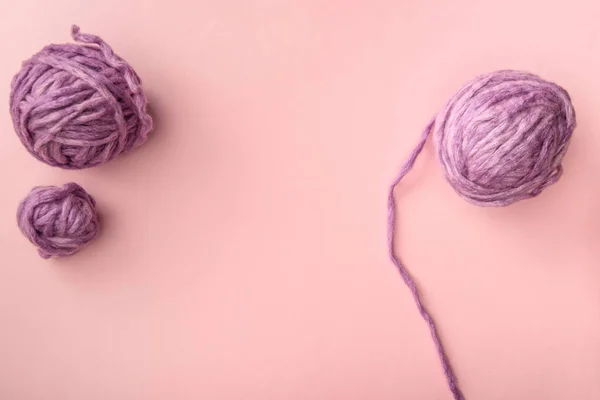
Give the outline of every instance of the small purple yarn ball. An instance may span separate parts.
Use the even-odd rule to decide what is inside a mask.
[[[36,246],[41,257],[46,259],[52,257],[68,256],[76,253],[97,236],[99,227],[95,201],[82,187],[74,183],[68,183],[62,187],[50,186],[35,187],[19,205],[17,213],[18,226],[24,235]]]
[[[10,99],[10,110],[15,130],[21,141],[32,155],[44,163],[66,169],[83,169],[104,163],[123,153],[144,143],[152,127],[152,120],[147,111],[147,99],[141,87],[141,81],[131,66],[113,52],[110,46],[97,36],[80,33],[78,26],[72,26],[72,39],[84,44],[51,44],[24,62],[21,69],[12,81]]]
[[[433,133],[437,154],[447,179],[458,194],[472,203],[483,206],[504,206],[520,200],[536,196],[559,179],[563,170],[561,163],[576,124],[575,112],[568,94],[562,87],[530,73],[508,70],[501,70],[481,76],[465,84],[449,101],[444,110],[437,115]]]

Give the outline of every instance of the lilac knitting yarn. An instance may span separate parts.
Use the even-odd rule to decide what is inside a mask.
[[[464,85],[450,100],[445,107],[426,127],[419,142],[408,158],[390,187],[388,197],[388,243],[389,255],[410,291],[421,315],[428,325],[451,392],[455,400],[464,400],[463,394],[442,343],[436,324],[423,302],[414,279],[394,251],[394,232],[396,216],[396,206],[393,193],[394,188],[413,167],[429,136],[432,132],[437,155],[447,179],[457,193],[471,203],[482,206],[505,206],[520,200],[536,196],[559,179],[562,173],[562,160],[576,124],[575,113],[568,93],[561,87],[532,74],[518,71],[504,70],[480,76]]]
[[[61,187],[51,186],[35,187],[19,205],[17,213],[17,219],[19,227],[25,236],[38,247],[38,251],[41,257],[46,258],[72,255],[80,250],[98,235],[99,225],[95,201],[82,187],[74,183],[69,183]]]
[[[42,162],[66,169],[83,169],[101,164],[144,143],[152,126],[152,120],[147,111],[147,100],[141,86],[141,81],[135,71],[100,38],[93,35],[80,33],[78,26],[72,26],[72,35],[75,40],[84,44],[52,44],[47,46],[24,63],[12,82],[10,98],[10,110],[16,133],[29,152]]]
[[[450,100],[442,112],[437,115],[434,126],[434,138],[438,157],[446,177],[459,195],[474,204],[485,206],[504,206],[520,200],[539,195],[544,189],[558,180],[562,173],[562,161],[575,126],[575,114],[569,95],[564,89],[533,74],[516,71],[504,70],[481,76],[463,86]]]

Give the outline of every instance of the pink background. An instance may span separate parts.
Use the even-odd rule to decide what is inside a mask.
[[[429,144],[414,171],[396,192],[399,205],[398,250],[417,279],[437,320],[468,400],[600,399],[600,112],[600,7],[597,0],[535,1],[260,0],[166,1],[2,1],[0,16],[1,95],[0,131],[0,398],[4,400],[269,399],[303,400],[360,399],[450,399],[429,335],[397,273],[386,257],[386,188],[431,116],[462,83],[477,74],[503,68],[527,69],[562,84],[572,95],[579,124],[566,159],[563,179],[538,198],[501,209],[480,209],[461,200],[445,182]],[[157,126],[146,146],[105,166],[85,171],[63,171],[45,166],[28,155],[13,132],[8,113],[9,82],[22,61],[50,42],[68,42],[71,22],[106,39],[143,77]],[[18,230],[15,220],[16,205],[32,186],[77,181],[97,198],[103,222],[102,236],[81,254],[68,259],[43,261]]]

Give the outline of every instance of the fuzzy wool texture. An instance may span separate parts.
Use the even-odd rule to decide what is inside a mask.
[[[436,117],[433,134],[437,155],[447,179],[457,193],[471,203],[482,206],[505,206],[520,200],[537,196],[547,187],[556,182],[562,174],[562,160],[568,146],[577,121],[569,94],[561,87],[530,73],[508,70],[503,70],[481,76],[466,84],[452,97],[445,107]]]
[[[63,187],[49,186],[35,187],[19,205],[17,213],[18,226],[22,232],[32,243],[38,247],[38,252],[42,258],[69,256],[78,252],[98,235],[99,225],[95,200],[80,186],[74,183],[67,183]]]
[[[140,78],[129,64],[113,52],[112,48],[99,37],[82,33],[75,24],[72,28],[72,38],[83,44],[51,44],[24,62],[21,69],[12,81],[10,99],[10,110],[15,131],[23,144],[32,155],[46,164],[66,169],[82,169],[102,164],[125,152],[143,144],[152,128],[152,119],[147,111],[147,99],[142,88]]]
[[[425,128],[417,145],[413,150],[390,187],[388,194],[388,247],[389,255],[409,290],[422,317],[427,323],[450,390],[455,400],[464,400],[464,396],[445,350],[435,322],[423,301],[416,283],[411,274],[394,251],[394,235],[396,216],[396,205],[394,197],[394,188],[413,167],[428,138],[432,132],[437,155],[447,180],[458,194],[471,203],[481,206],[505,206],[520,200],[535,197],[559,179],[563,171],[562,162],[576,124],[575,112],[568,94],[562,87],[530,73],[511,70],[501,70],[480,76],[465,84],[449,101],[445,107]]]

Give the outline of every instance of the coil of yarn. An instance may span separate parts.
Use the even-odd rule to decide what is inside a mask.
[[[152,127],[152,120],[147,111],[147,99],[142,89],[140,78],[129,64],[113,52],[110,46],[97,36],[81,33],[78,26],[72,26],[72,38],[83,44],[52,44],[47,46],[24,63],[12,82],[10,98],[10,110],[15,131],[23,144],[32,155],[44,163],[66,169],[81,169],[91,167],[107,162],[115,157],[144,143]]]
[[[561,164],[575,126],[575,114],[569,95],[562,87],[529,73],[505,70],[481,76],[463,86],[450,100],[442,112],[437,115],[434,126],[434,138],[437,155],[447,179],[460,196],[475,204],[485,206],[504,206],[520,200],[536,196],[560,178],[563,169]]]
[[[50,186],[35,187],[19,205],[17,213],[18,226],[24,235],[38,248],[38,252],[42,258],[59,257],[75,254],[96,237],[99,230],[98,218],[94,199],[80,186],[75,183],[68,183],[62,187]]]
[[[434,320],[422,300],[415,281],[394,251],[394,232],[396,216],[396,206],[393,193],[394,188],[413,167],[428,138],[432,133],[437,155],[447,180],[458,194],[471,203],[482,206],[505,206],[521,200],[536,196],[559,179],[563,171],[562,162],[576,124],[576,116],[568,93],[561,87],[530,73],[511,70],[502,70],[480,76],[464,85],[449,101],[445,107],[425,128],[417,145],[410,155],[390,187],[388,194],[388,247],[389,255],[410,291],[421,315],[428,325],[449,387],[454,399],[463,400],[464,396],[443,345]]]

